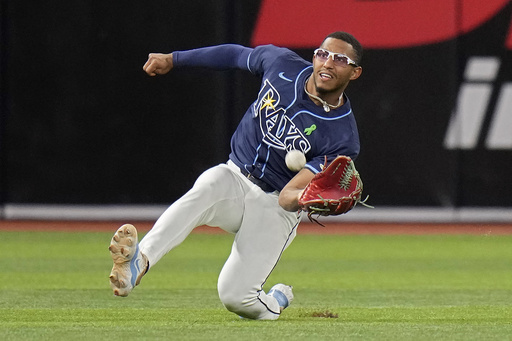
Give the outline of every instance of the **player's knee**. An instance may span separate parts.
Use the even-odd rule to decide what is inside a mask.
[[[223,288],[219,287],[218,289],[219,297],[224,306],[230,311],[235,312],[239,310],[242,305],[243,297],[234,290],[228,290],[227,288]]]
[[[274,320],[279,318],[279,314],[273,313],[264,305],[263,305],[259,299],[260,292],[252,290],[244,290],[242,286],[224,285],[218,285],[219,298],[227,310],[240,316],[245,318],[261,320]]]
[[[247,292],[242,292],[233,287],[229,288],[225,287],[226,288],[219,287],[218,289],[219,297],[226,309],[241,316],[248,317],[247,312],[247,307],[251,305],[252,300],[250,296]],[[256,299],[256,297],[253,298]]]

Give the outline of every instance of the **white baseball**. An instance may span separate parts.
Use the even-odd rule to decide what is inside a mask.
[[[297,150],[291,150],[286,154],[285,161],[288,168],[292,171],[297,172],[301,170],[305,166],[306,162],[306,158],[304,154],[301,151]]]

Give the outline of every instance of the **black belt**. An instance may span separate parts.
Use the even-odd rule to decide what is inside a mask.
[[[255,177],[244,169],[240,168],[241,173],[248,179],[259,187],[265,192],[274,192],[275,190],[274,188],[262,180]]]

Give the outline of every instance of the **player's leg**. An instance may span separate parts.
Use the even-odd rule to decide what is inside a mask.
[[[192,189],[168,208],[160,217],[149,232],[145,235],[140,244],[141,251],[148,257],[150,265],[154,265],[168,252],[183,242],[195,227],[205,225],[216,226],[216,223],[212,223],[216,216],[221,216],[223,227],[227,230],[237,230],[242,221],[244,193],[241,189],[240,178],[235,175],[227,165],[222,164],[205,171],[196,181]]]
[[[142,276],[147,270],[148,265],[153,266],[168,252],[182,242],[195,227],[208,224],[217,213],[221,210],[223,223],[227,230],[237,230],[241,223],[244,193],[241,191],[240,180],[227,165],[219,165],[204,172],[197,180],[192,189],[174,203],[162,214],[153,227],[137,245],[137,232],[133,226],[126,231],[122,226],[113,237],[110,249],[114,265],[110,278],[112,287],[115,295],[126,296],[139,283]],[[140,269],[136,266],[140,262]],[[129,234],[129,238],[124,238]],[[137,278],[133,282],[132,278]]]
[[[278,195],[265,193],[255,187],[246,197],[244,218],[241,226],[235,237],[231,253],[222,270],[218,282],[218,289],[221,300],[227,309],[243,317],[255,319],[278,319],[282,309],[287,306],[288,302],[282,303],[276,297],[279,292],[275,292],[270,295],[265,294],[262,288],[270,274],[279,260],[283,252],[290,244],[295,236],[297,226],[299,221],[297,213],[284,211],[278,204]],[[286,292],[284,296],[279,298],[286,299]]]

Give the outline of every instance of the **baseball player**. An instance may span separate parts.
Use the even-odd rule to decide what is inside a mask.
[[[330,161],[338,155],[345,155],[355,159],[359,152],[359,135],[349,99],[344,92],[350,81],[358,78],[362,72],[360,64],[363,48],[351,34],[337,31],[327,36],[313,56],[312,63],[303,59],[289,49],[269,45],[250,48],[237,45],[222,45],[166,54],[151,54],[143,69],[150,76],[166,74],[174,68],[197,67],[246,70],[262,78],[261,87],[256,100],[247,110],[231,140],[231,152],[227,162],[210,168],[200,175],[191,189],[167,209],[139,243],[136,228],[131,225],[122,225],[114,235],[109,249],[114,263],[110,277],[111,288],[116,296],[127,296],[140,281],[143,275],[167,253],[181,243],[195,227],[203,225],[218,227],[235,235],[231,252],[218,277],[218,293],[221,301],[228,310],[243,318],[276,320],[293,299],[292,287],[284,284],[276,284],[265,294],[263,287],[282,254],[295,237],[301,214],[298,199],[303,190],[325,162],[325,155]],[[286,152],[294,149],[303,152],[307,160],[305,167],[296,173],[288,169],[285,163]]]

